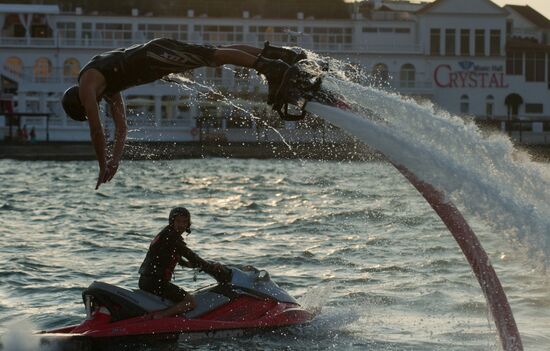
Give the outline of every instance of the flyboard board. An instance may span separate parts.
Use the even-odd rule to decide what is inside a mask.
[[[396,168],[422,195],[438,215],[447,227],[460,247],[471,267],[487,300],[491,313],[496,325],[503,349],[507,351],[523,351],[521,338],[510,306],[504,291],[496,273],[490,262],[486,253],[477,237],[463,216],[455,205],[447,199],[444,193],[432,185],[420,179],[402,164],[397,161],[387,150],[394,150],[402,144],[397,138],[387,131],[377,127],[375,123],[352,112],[343,98],[323,89],[321,76],[312,72],[318,63],[306,60],[302,60],[288,70],[285,75],[272,104],[274,110],[278,112],[282,119],[294,121],[304,118],[307,111],[322,118],[364,142],[385,156]],[[410,145],[404,146],[402,150],[409,149],[408,157],[420,157],[421,153],[410,152]],[[297,107],[300,113],[296,114],[289,113],[289,106]]]

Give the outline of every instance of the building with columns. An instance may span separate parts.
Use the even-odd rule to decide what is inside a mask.
[[[50,135],[51,140],[85,140],[89,138],[87,127],[66,119],[59,101],[62,92],[76,81],[79,70],[97,53],[146,41],[158,37],[168,37],[184,41],[219,45],[240,43],[261,47],[266,40],[277,45],[298,46],[358,65],[386,88],[420,99],[428,99],[454,114],[471,115],[482,121],[527,121],[535,142],[550,143],[550,37],[550,21],[529,6],[510,5],[501,7],[489,0],[438,0],[428,3],[376,0],[350,4],[335,0],[329,3],[337,10],[321,14],[311,7],[298,5],[276,16],[248,7],[246,2],[228,12],[188,8],[173,16],[158,16],[135,9],[126,14],[106,14],[79,7],[64,12],[56,5],[34,5],[0,4],[0,71],[3,108],[23,112],[51,112]],[[213,88],[200,88],[188,81],[182,85],[158,82],[125,90],[132,138],[143,140],[165,140],[188,141],[197,140],[197,128],[224,133],[229,140],[249,141],[272,138],[268,127],[274,126],[284,131],[301,127],[293,123],[283,124],[264,103],[266,88],[257,75],[247,70],[227,67],[199,69],[191,73],[191,78]],[[27,117],[26,124],[42,128],[44,121]],[[231,100],[223,102],[216,90],[231,93]],[[261,119],[254,119],[232,104],[236,104]]]

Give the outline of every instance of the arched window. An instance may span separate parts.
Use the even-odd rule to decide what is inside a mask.
[[[40,80],[44,80],[47,78],[51,77],[52,73],[52,65],[49,59],[44,57],[40,57],[42,58],[37,59],[34,66],[34,75],[35,79]]]
[[[80,69],[80,62],[75,58],[69,58],[65,60],[63,68],[63,74],[65,78],[75,78],[78,76]]]
[[[519,94],[513,93],[508,95],[505,99],[505,105],[507,106],[508,114],[508,120],[513,119],[518,117],[520,107],[524,102],[522,98]]]
[[[415,69],[414,65],[410,64],[405,64],[401,67],[400,74],[400,86],[403,88],[414,88],[415,86]]]
[[[386,86],[389,82],[389,73],[387,65],[386,65],[382,63],[377,63],[379,64],[374,65],[372,72],[373,82],[374,80],[374,85],[379,86]]]
[[[488,95],[486,99],[486,117],[488,118],[492,118],[494,114],[494,99],[493,95]]]
[[[460,112],[463,114],[468,114],[469,112],[469,99],[468,95],[462,95],[460,101]]]
[[[18,76],[21,76],[23,72],[23,64],[22,60],[18,57],[12,56],[13,57],[8,57],[5,62],[5,67],[12,73]]]

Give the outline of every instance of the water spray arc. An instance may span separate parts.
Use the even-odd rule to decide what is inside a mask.
[[[307,111],[321,117],[327,121],[359,139],[383,154],[422,195],[445,224],[459,245],[468,261],[477,279],[486,298],[500,338],[502,346],[505,351],[522,351],[523,347],[519,331],[505,293],[484,249],[473,231],[456,206],[445,197],[444,193],[440,191],[430,184],[419,179],[395,158],[390,154],[389,150],[394,150],[401,142],[385,130],[378,127],[372,122],[346,110],[310,101],[304,106]],[[415,151],[409,149],[406,156],[409,160],[415,157]]]

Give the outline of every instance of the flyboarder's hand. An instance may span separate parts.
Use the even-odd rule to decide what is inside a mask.
[[[109,168],[105,167],[100,167],[99,173],[96,185],[95,190],[99,190],[98,189],[101,184],[105,183],[109,175]]]
[[[96,185],[95,190],[97,190],[101,184],[108,182],[113,178],[117,171],[118,167],[118,162],[114,161],[115,160],[111,160],[109,161],[108,161],[106,166],[102,167],[100,167],[100,169]]]
[[[104,182],[109,182],[113,178],[116,173],[118,169],[119,163],[116,161],[112,159],[108,161],[107,166],[107,170],[108,172],[107,177]]]

